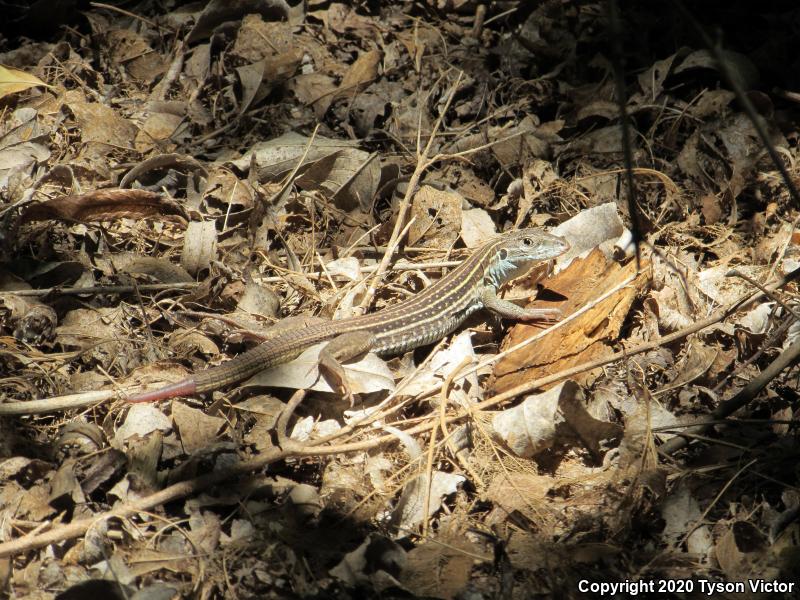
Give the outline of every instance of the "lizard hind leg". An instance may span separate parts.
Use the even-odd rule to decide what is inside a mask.
[[[330,341],[321,351],[319,355],[319,365],[321,373],[334,383],[349,401],[351,409],[354,404],[354,396],[347,380],[345,371],[341,363],[351,360],[366,353],[375,345],[376,337],[371,331],[355,331],[340,335]]]

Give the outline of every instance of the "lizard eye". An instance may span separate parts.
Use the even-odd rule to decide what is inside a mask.
[[[531,238],[526,238],[523,238],[523,245],[529,247],[533,245],[533,242]]]

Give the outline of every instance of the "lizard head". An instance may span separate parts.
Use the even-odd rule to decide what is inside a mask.
[[[571,245],[564,238],[548,233],[541,229],[535,228],[529,228],[503,233],[487,244],[489,253],[492,257],[487,270],[487,277],[494,286],[498,288],[507,282],[523,275],[537,264],[553,259],[568,251]]]

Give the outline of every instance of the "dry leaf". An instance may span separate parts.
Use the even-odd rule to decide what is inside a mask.
[[[217,435],[226,423],[224,418],[207,415],[202,411],[192,408],[180,402],[173,402],[171,406],[171,414],[172,420],[180,436],[181,442],[186,453],[193,454],[205,448],[212,446],[217,440]]]
[[[40,86],[51,87],[35,76],[20,70],[0,65],[0,98],[7,96],[11,94],[26,90],[36,86]]]
[[[327,392],[337,392],[319,372],[319,353],[327,343],[321,343],[308,348],[294,361],[266,369],[245,381],[244,386],[265,386],[295,389],[308,389]],[[353,393],[368,393],[385,390],[394,391],[394,377],[385,362],[372,353],[368,353],[361,360],[348,362],[342,364],[349,385]]]
[[[217,255],[217,233],[214,221],[194,221],[189,223],[184,239],[184,247],[181,256],[181,266],[190,274],[197,275],[199,271],[208,268]]]
[[[408,243],[413,246],[417,246],[441,249],[450,249],[457,239],[462,229],[462,208],[463,198],[457,193],[447,190],[440,190],[428,185],[422,185],[414,196],[411,208],[411,214],[415,219],[408,232]]]

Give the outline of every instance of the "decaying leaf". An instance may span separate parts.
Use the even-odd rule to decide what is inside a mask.
[[[426,185],[421,187],[414,197],[411,207],[411,213],[415,220],[409,230],[408,236],[409,244],[413,246],[432,247],[443,249],[449,248],[457,239],[461,229],[462,219],[462,208],[463,198],[455,192],[444,190],[439,190],[431,186]]]
[[[36,86],[48,86],[45,82],[41,81],[38,77],[20,70],[7,67],[0,65],[0,98],[12,94],[29,89]]]
[[[331,392],[335,390],[324,376],[320,376],[319,367],[319,353],[326,344],[322,343],[309,348],[291,362],[273,367],[260,372],[245,382],[244,386],[259,386],[280,387],[294,389],[309,389],[319,391]],[[384,361],[370,353],[359,360],[342,364],[351,392],[361,394],[384,390],[394,390],[394,377]]]
[[[446,497],[456,492],[458,488],[466,479],[462,476],[443,472],[435,471],[429,488],[429,479],[427,474],[421,474],[406,484],[395,508],[392,515],[393,521],[403,534],[411,532],[440,508]],[[426,507],[425,498],[430,498]]]
[[[475,248],[481,245],[497,234],[494,223],[488,213],[484,209],[478,208],[462,211],[462,219],[460,237],[468,248]]]
[[[184,248],[181,258],[181,265],[189,274],[197,274],[200,270],[208,268],[212,260],[216,259],[217,245],[217,233],[214,221],[193,222],[189,223],[184,241]]]
[[[189,407],[181,403],[173,403],[171,417],[180,436],[181,442],[187,454],[192,454],[202,449],[213,445],[216,440],[218,433],[225,424],[224,419],[207,415],[202,411]]]
[[[526,398],[522,404],[495,415],[492,424],[495,432],[515,454],[525,457],[531,457],[554,445],[557,441],[562,444],[579,442],[596,457],[600,456],[601,443],[619,438],[623,429],[618,425],[597,420],[590,415],[585,408],[583,394],[575,382],[567,381],[540,394]]]
[[[413,378],[402,386],[401,393],[413,396],[424,393],[434,388],[452,375],[458,367],[466,364],[471,365],[476,359],[469,330],[457,335],[446,348],[441,349],[435,353],[424,367],[415,372]],[[453,393],[460,395],[464,394],[472,399],[481,396],[481,390],[475,372],[465,376],[457,377],[453,380]]]
[[[592,309],[584,313],[567,327],[557,329],[534,343],[503,358],[495,366],[495,390],[502,391],[529,380],[538,378],[613,353],[608,344],[615,341],[631,306],[640,291],[646,288],[648,280],[647,265],[630,284],[599,303],[593,304],[594,300],[630,277],[636,275],[636,264],[633,260],[622,266],[606,258],[600,250],[594,250],[584,259],[573,259],[568,268],[547,281],[547,288],[569,299],[557,306],[566,316],[587,305],[592,305]],[[541,330],[533,325],[519,324],[513,327],[503,344],[503,349],[516,345]],[[598,374],[589,372],[575,378],[582,384],[593,380]],[[542,307],[542,303],[538,301],[531,306]]]

